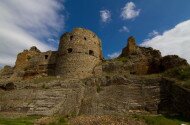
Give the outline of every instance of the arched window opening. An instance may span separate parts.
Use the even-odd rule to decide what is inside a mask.
[[[87,39],[85,36],[84,38],[85,42]]]
[[[73,40],[73,36],[74,35],[70,36],[70,40]]]
[[[94,56],[94,52],[91,50],[89,50],[89,55],[90,55]]]
[[[70,49],[67,49],[68,53],[70,53],[74,50],[72,48],[68,48]]]

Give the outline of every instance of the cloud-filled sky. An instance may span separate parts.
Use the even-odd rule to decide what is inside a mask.
[[[48,43],[48,40],[55,38],[60,30],[62,29],[59,28],[64,28],[64,16],[58,13],[59,11],[64,10],[63,2],[62,4],[56,1],[48,0],[30,0],[26,2],[25,0],[1,0],[0,3],[0,65],[13,65],[15,61],[16,55],[20,52],[31,47],[32,46],[37,46],[40,50],[44,51],[51,50],[49,49],[54,50],[55,48],[54,44]]]
[[[102,41],[104,57],[107,58],[113,58],[119,55],[122,49],[126,44],[128,37],[132,35],[136,38],[138,44],[144,46],[150,46],[161,51],[162,55],[175,54],[187,59],[190,64],[190,27],[190,1],[188,0],[173,1],[169,0],[147,0],[146,2],[137,0],[123,0],[119,1],[111,0],[62,0],[62,3],[58,0],[2,0],[0,2],[0,66],[9,65],[14,65],[17,54],[25,49],[28,49],[32,46],[37,46],[41,51],[56,50],[60,36],[65,32],[71,31],[74,27],[81,27],[89,29],[95,32],[100,37]]]

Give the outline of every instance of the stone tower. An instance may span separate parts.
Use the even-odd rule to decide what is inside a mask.
[[[93,75],[94,71],[94,68],[99,65],[102,61],[102,55],[101,42],[99,38],[92,32],[88,30],[81,28],[74,28],[72,32],[63,34],[60,40],[58,51],[58,55],[56,67],[56,75],[69,78],[78,78],[80,79],[88,77]]]
[[[126,50],[128,54],[131,54],[136,53],[137,49],[137,47],[135,39],[132,35],[131,37],[128,38],[128,42]]]
[[[132,36],[128,38],[127,45],[122,51],[121,57],[122,56],[127,56],[132,54],[136,54],[138,51],[138,46],[136,45],[136,41],[134,37]]]

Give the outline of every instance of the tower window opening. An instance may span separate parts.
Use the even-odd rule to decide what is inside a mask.
[[[84,40],[87,40],[86,36],[85,38],[84,36]]]
[[[89,50],[89,55],[90,55],[94,56],[94,52],[91,50]]]
[[[67,49],[68,53],[70,53],[74,50],[72,48],[68,48],[70,49]]]
[[[73,40],[73,36],[70,36],[70,40]]]
[[[45,59],[48,59],[48,55],[45,55]]]

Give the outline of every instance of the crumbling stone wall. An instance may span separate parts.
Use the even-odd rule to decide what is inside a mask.
[[[25,70],[30,64],[30,60],[35,56],[39,55],[41,52],[35,47],[31,47],[30,50],[25,50],[17,55],[17,60],[16,61],[14,70],[17,71],[21,70]]]
[[[37,63],[36,67],[39,74],[54,75],[55,75],[56,60],[57,56],[57,51],[46,51],[48,52],[44,52],[35,57],[30,61],[34,62],[38,62]]]
[[[122,56],[127,56],[133,54],[137,54],[139,49],[137,45],[136,44],[135,38],[132,36],[130,37],[129,37],[127,41],[128,41],[127,44],[127,45],[122,51],[121,57]]]
[[[39,50],[34,46],[29,49],[31,50],[25,50],[17,55],[17,59],[14,67],[14,72],[12,78],[23,78],[26,72],[29,68],[30,67],[33,69],[35,68],[30,66],[33,66],[31,64],[31,62],[30,64],[32,58],[40,54],[41,53],[40,50]]]
[[[40,52],[36,47],[31,47],[30,50],[25,50],[21,53],[18,54],[16,62],[14,69],[12,78],[24,78],[24,79],[32,77],[39,75],[55,75],[55,68],[56,64],[57,52],[55,51]]]
[[[85,78],[93,75],[93,73],[94,67],[100,64],[102,60],[102,56],[101,43],[100,39],[92,32],[88,30],[80,28],[77,28],[72,31],[73,32],[67,33],[66,33],[61,37],[58,51],[58,55],[56,69],[56,75],[60,75],[65,77],[80,78]]]

